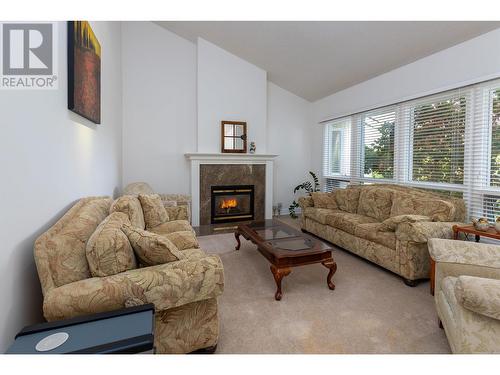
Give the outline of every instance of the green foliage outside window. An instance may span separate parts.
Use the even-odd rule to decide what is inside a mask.
[[[457,184],[463,184],[464,152],[466,109],[466,99],[462,97],[416,107],[413,113],[413,167],[412,172],[414,181],[419,181]]]
[[[382,178],[391,179],[394,177],[394,121],[384,122],[378,129],[379,137],[373,140],[369,145],[365,145],[364,175],[368,177],[380,179]]]
[[[493,94],[493,98],[492,123],[491,146],[491,162],[490,185],[493,186],[500,186],[500,89],[496,89]]]

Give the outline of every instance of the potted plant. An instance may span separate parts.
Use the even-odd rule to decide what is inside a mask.
[[[300,184],[295,187],[293,193],[295,193],[301,190],[305,190],[309,196],[314,192],[320,191],[320,187],[319,180],[314,172],[309,171],[310,176],[311,176],[313,181],[306,181]],[[294,200],[289,207],[289,211],[290,217],[294,219],[298,217],[295,211],[300,205]]]

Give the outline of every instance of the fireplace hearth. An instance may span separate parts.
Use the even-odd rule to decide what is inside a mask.
[[[254,218],[254,185],[227,185],[223,186],[211,186],[211,224],[253,220]]]

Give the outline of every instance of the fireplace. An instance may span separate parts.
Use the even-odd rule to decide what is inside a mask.
[[[213,224],[239,221],[252,220],[254,219],[254,185],[232,185],[228,186],[211,186],[211,223]]]

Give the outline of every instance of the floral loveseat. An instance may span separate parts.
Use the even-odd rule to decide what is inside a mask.
[[[91,197],[81,199],[53,226],[35,241],[34,255],[44,297],[43,310],[45,318],[49,321],[64,319],[89,314],[114,310],[125,307],[150,303],[155,304],[155,346],[158,353],[186,353],[204,349],[215,348],[218,338],[218,322],[217,297],[222,293],[224,284],[223,267],[219,256],[208,256],[199,248],[191,227],[185,219],[186,213],[174,207],[168,208],[169,220],[150,230],[162,236],[176,236],[181,240],[190,237],[195,246],[182,249],[182,257],[178,260],[139,269],[135,262],[126,271],[103,277],[93,277],[89,267],[87,243],[99,225],[111,216],[110,212],[116,212],[129,222],[131,228],[138,228],[142,231],[145,227],[145,220],[138,197],[126,196],[114,201],[108,197]],[[110,243],[118,241],[112,235],[104,239]]]
[[[344,189],[338,189],[331,193],[314,193],[310,196],[299,198],[299,204],[302,210],[301,227],[303,231],[309,232],[375,263],[403,277],[406,284],[412,286],[416,285],[416,280],[429,277],[430,263],[427,241],[431,238],[452,238],[452,224],[465,220],[465,205],[462,199],[446,197],[430,192],[398,185],[384,184],[373,185],[352,185]]]

